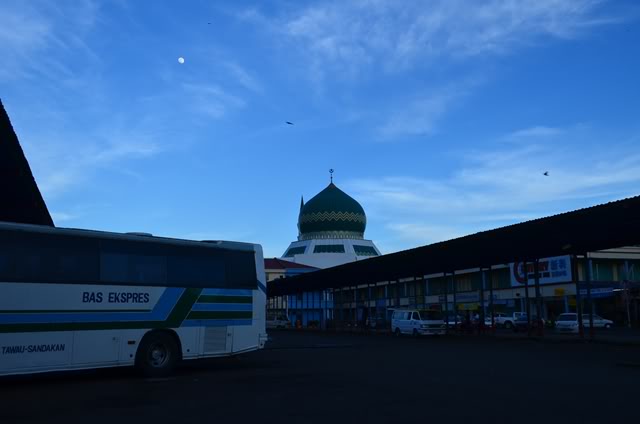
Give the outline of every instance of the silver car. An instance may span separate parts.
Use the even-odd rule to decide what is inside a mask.
[[[571,333],[577,333],[579,330],[578,317],[578,313],[565,313],[559,315],[556,321],[556,329],[558,332]],[[613,321],[601,317],[593,313],[593,322],[594,328],[611,328],[613,325]],[[583,314],[582,316],[583,326],[588,329],[590,325],[589,314]]]

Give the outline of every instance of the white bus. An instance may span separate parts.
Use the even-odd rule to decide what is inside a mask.
[[[147,376],[168,375],[180,360],[233,355],[263,348],[267,339],[265,324],[266,292],[263,257],[260,245],[219,241],[193,241],[156,237],[139,233],[124,234],[0,222],[0,376],[18,374],[105,367],[135,365]]]

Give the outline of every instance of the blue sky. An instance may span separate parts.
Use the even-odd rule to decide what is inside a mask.
[[[160,235],[200,239],[228,239],[262,243],[266,256],[280,256],[295,237],[300,195],[308,199],[328,184],[328,168],[335,168],[335,183],[362,203],[368,216],[367,234],[386,253],[633,195],[640,195],[640,5],[634,1],[563,0],[262,2],[158,1],[88,1],[4,1],[0,5],[0,93],[57,225],[118,231],[145,231]]]

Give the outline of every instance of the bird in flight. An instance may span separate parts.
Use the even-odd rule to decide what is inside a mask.
[[[546,171],[542,174],[545,176],[549,176],[549,172],[547,171]]]
[[[286,124],[290,125],[294,125],[292,122],[288,121],[286,121]]]

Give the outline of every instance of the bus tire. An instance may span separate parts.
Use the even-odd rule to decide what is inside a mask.
[[[167,376],[171,374],[180,359],[180,349],[175,337],[170,333],[163,331],[153,331],[144,336],[137,350],[135,364],[136,368],[146,377],[154,378]]]

